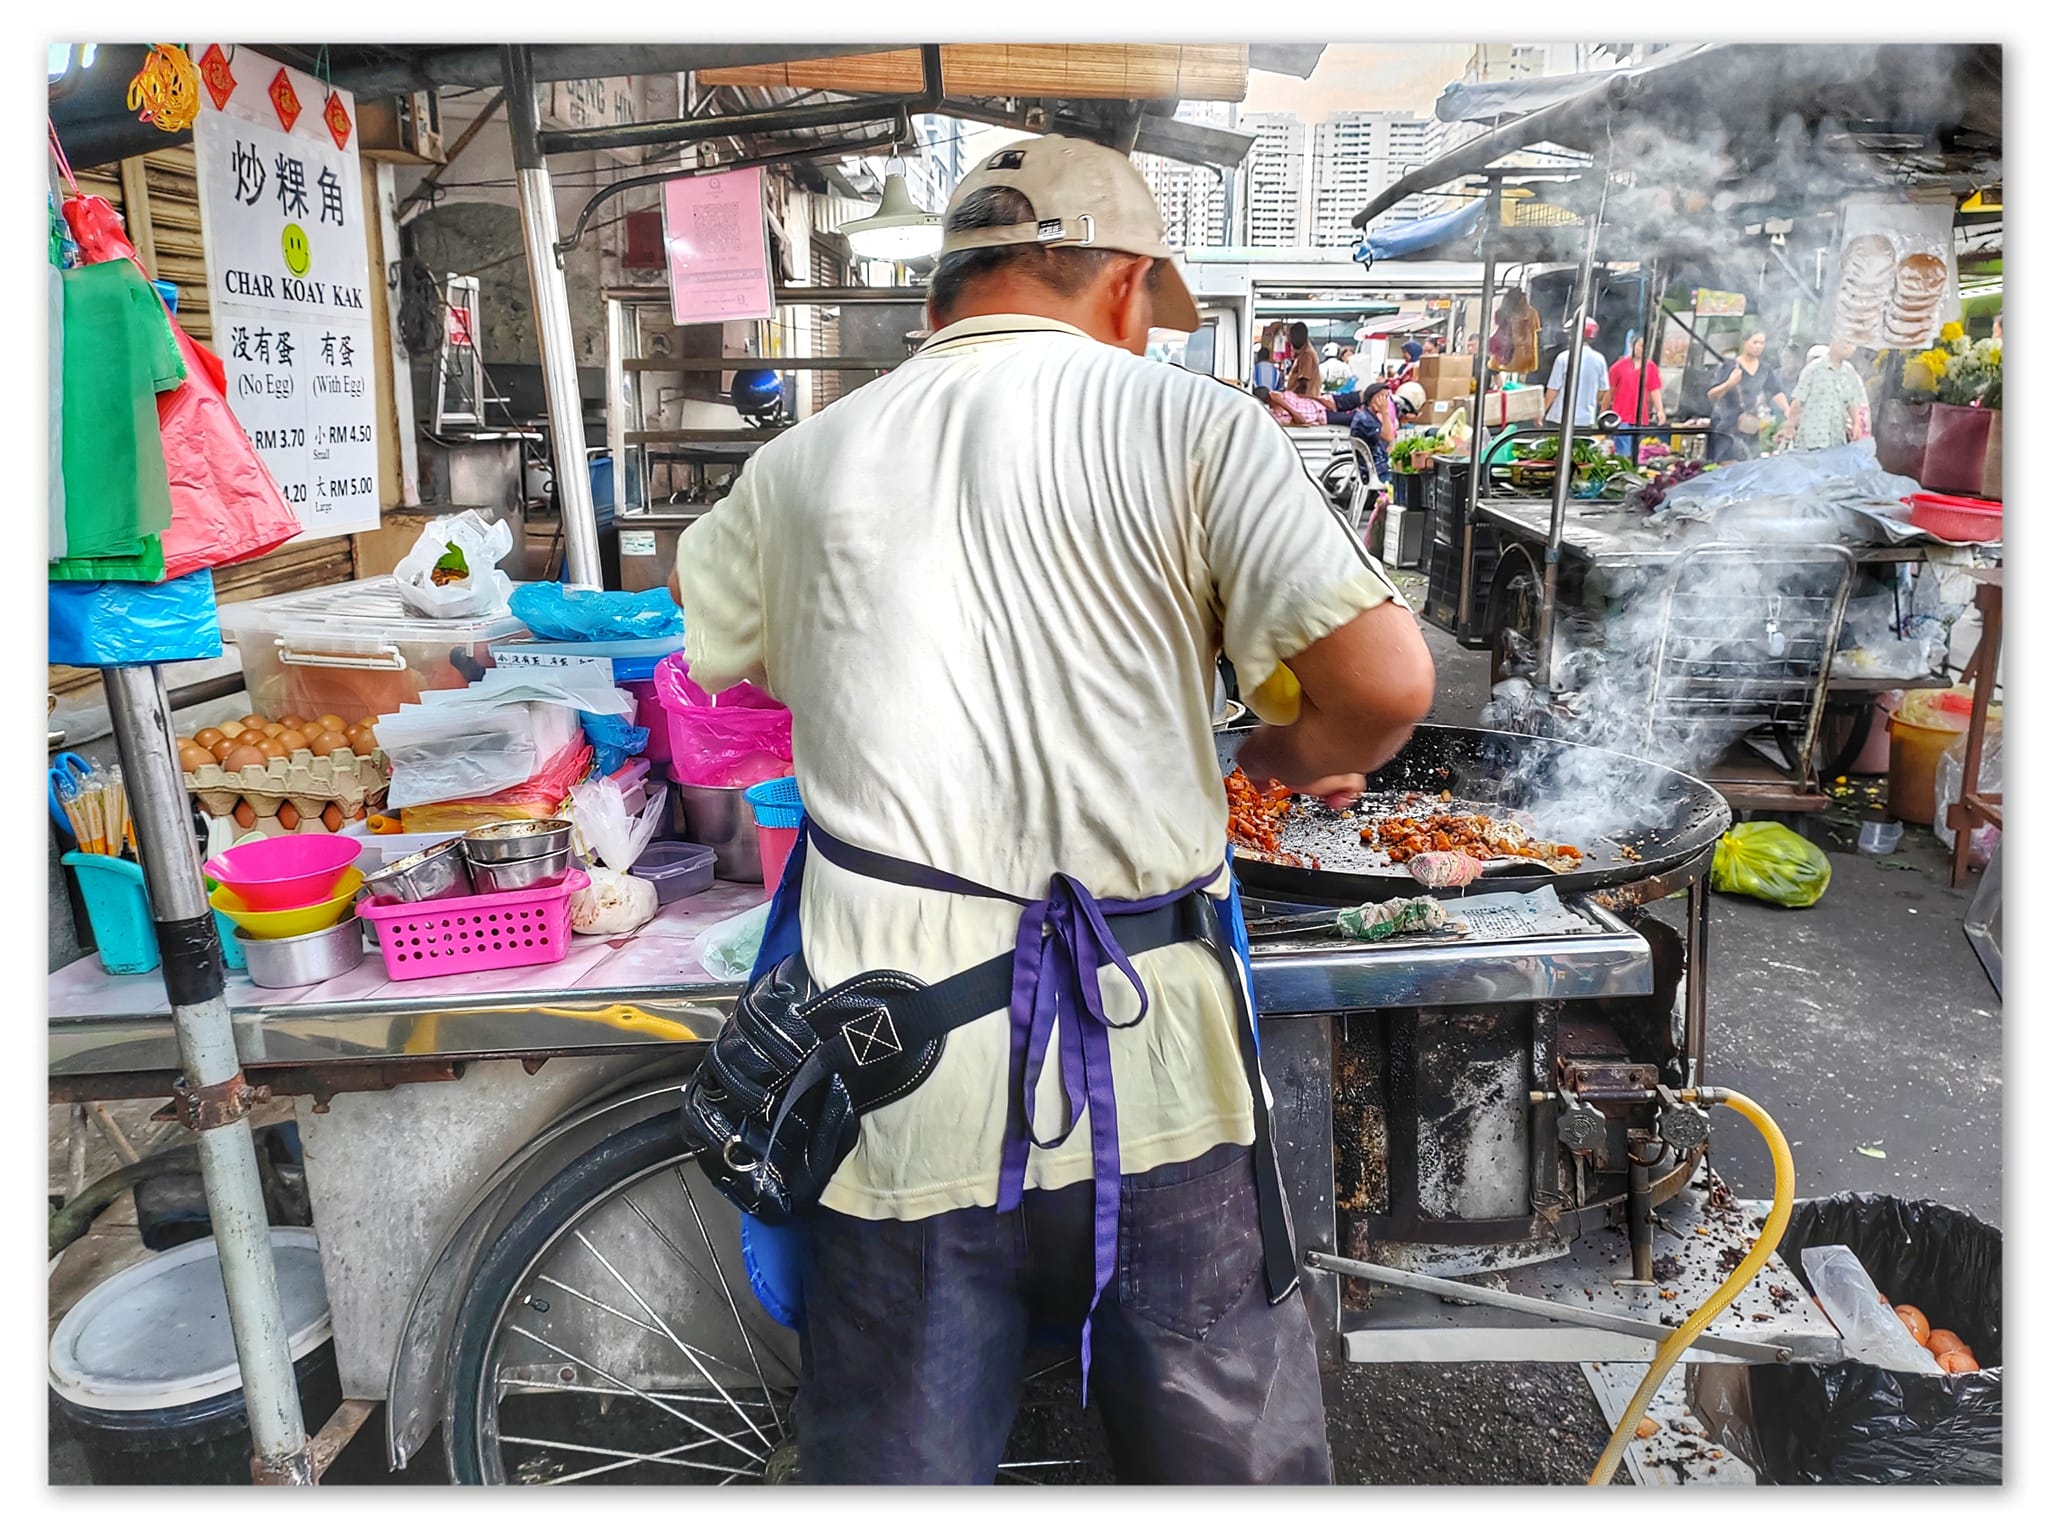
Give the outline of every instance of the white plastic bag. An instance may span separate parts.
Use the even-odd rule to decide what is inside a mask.
[[[1934,777],[1935,813],[1933,829],[1945,847],[1954,850],[1956,832],[1948,823],[1948,811],[1959,800],[1967,737],[1966,733],[1949,746],[1938,761]],[[1984,738],[1977,787],[1979,793],[1986,795],[2002,793],[2002,728],[1988,724]],[[1987,862],[2001,840],[2000,828],[1986,824],[1972,829],[1972,856],[1980,862]]]
[[[496,566],[511,551],[513,534],[509,523],[488,521],[480,511],[470,510],[433,520],[423,530],[410,553],[399,562],[393,571],[403,603],[413,612],[429,618],[473,618],[509,613],[510,578]],[[467,568],[467,576],[437,587],[432,574],[451,548],[459,553]]]
[[[1862,1363],[1897,1372],[1939,1374],[1942,1370],[1928,1350],[1916,1342],[1891,1307],[1883,1302],[1876,1286],[1852,1250],[1840,1244],[1807,1248],[1800,1253],[1801,1263],[1817,1301],[1843,1337],[1849,1356]]]
[[[484,796],[524,783],[573,740],[579,728],[575,711],[558,706],[515,703],[474,707],[445,705],[428,708],[407,705],[394,715],[379,717],[377,739],[391,764],[392,776],[388,797],[392,809]]]
[[[590,885],[572,894],[570,901],[571,930],[582,935],[617,935],[631,933],[652,919],[658,910],[657,892],[650,881],[612,869],[597,867],[588,870]]]
[[[749,978],[765,937],[765,927],[772,903],[763,903],[740,914],[705,929],[697,939],[697,957],[706,972],[719,981],[744,982]]]
[[[612,871],[628,872],[666,821],[667,785],[656,785],[637,817],[625,811],[623,790],[611,778],[598,778],[577,785],[571,790],[572,816],[584,844]]]

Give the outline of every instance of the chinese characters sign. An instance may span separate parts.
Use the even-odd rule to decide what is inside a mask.
[[[368,263],[359,159],[340,124],[354,125],[354,100],[304,73],[280,67],[244,46],[211,75],[194,132],[215,349],[222,357],[233,410],[312,539],[378,527],[376,417]]]
[[[763,170],[756,168],[681,178],[664,183],[664,234],[675,323],[681,325],[770,318],[774,310],[763,195]]]

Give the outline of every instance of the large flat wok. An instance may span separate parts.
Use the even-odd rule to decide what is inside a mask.
[[[1474,882],[1466,892],[1530,890],[1548,886],[1565,893],[1622,886],[1682,867],[1711,848],[1732,821],[1726,800],[1708,784],[1666,766],[1603,749],[1507,732],[1424,724],[1395,758],[1368,777],[1368,791],[1449,792],[1459,800],[1529,812],[1541,833],[1576,844],[1585,855],[1578,868],[1566,873],[1488,875]],[[1335,906],[1416,894],[1421,887],[1401,869],[1350,872],[1279,865],[1240,854],[1234,864],[1245,893],[1267,899]],[[1250,727],[1215,733],[1219,760],[1228,774]],[[1618,850],[1624,843],[1639,856],[1628,860]]]

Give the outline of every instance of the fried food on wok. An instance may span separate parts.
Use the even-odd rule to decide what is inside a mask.
[[[1523,857],[1567,868],[1575,866],[1584,855],[1573,845],[1537,840],[1513,822],[1474,813],[1441,813],[1426,815],[1390,815],[1370,821],[1361,829],[1361,841],[1400,865],[1418,855],[1435,852],[1459,852],[1476,859]]]
[[[1279,840],[1282,821],[1289,805],[1289,793],[1276,782],[1262,791],[1256,787],[1240,769],[1234,769],[1224,780],[1229,809],[1228,839],[1234,847],[1273,862],[1286,863],[1298,862],[1280,850]]]

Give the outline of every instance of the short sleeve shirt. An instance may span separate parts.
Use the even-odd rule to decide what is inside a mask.
[[[1801,449],[1817,449],[1838,446],[1847,440],[1850,420],[1857,409],[1868,406],[1867,393],[1859,375],[1846,363],[1834,366],[1823,356],[1805,366],[1792,397],[1802,405],[1794,446]]]
[[[909,361],[762,447],[722,503],[679,538],[677,560],[692,677],[712,690],[750,678],[791,707],[796,774],[808,814],[841,839],[1031,898],[1064,871],[1104,899],[1157,895],[1201,878],[1221,865],[1228,814],[1209,723],[1214,665],[1221,645],[1253,692],[1289,658],[1366,610],[1399,596],[1316,488],[1287,438],[1254,399],[1209,379],[1133,356],[1042,317],[982,316],[942,329]],[[1110,1032],[1122,1167],[1135,1173],[1252,1140],[1250,1105],[1224,972],[1205,948],[1180,944],[1136,957],[1151,1005],[1140,1024]],[[911,1219],[995,1201],[1010,1093],[1008,1019],[998,1012],[953,1031],[934,1074],[907,1097],[866,1115],[858,1143],[823,1195],[827,1207],[869,1219]],[[806,964],[823,986],[881,967],[937,981],[1013,947],[1016,907],[870,881],[815,857],[806,866],[801,904]],[[1085,1124],[1056,1149],[1032,1150],[1026,1185],[1049,1189],[1091,1176]],[[1057,1081],[1044,1079],[1038,1095],[1042,1139],[1065,1129]],[[1111,970],[1103,978],[1112,1012],[1122,984]]]
[[[1574,424],[1578,426],[1593,426],[1597,417],[1599,395],[1609,389],[1608,370],[1604,356],[1590,345],[1583,352],[1577,388],[1577,404],[1574,415]],[[1569,348],[1560,351],[1554,361],[1547,388],[1561,392],[1564,387],[1569,361]],[[1545,417],[1546,422],[1561,422],[1561,400]]]

